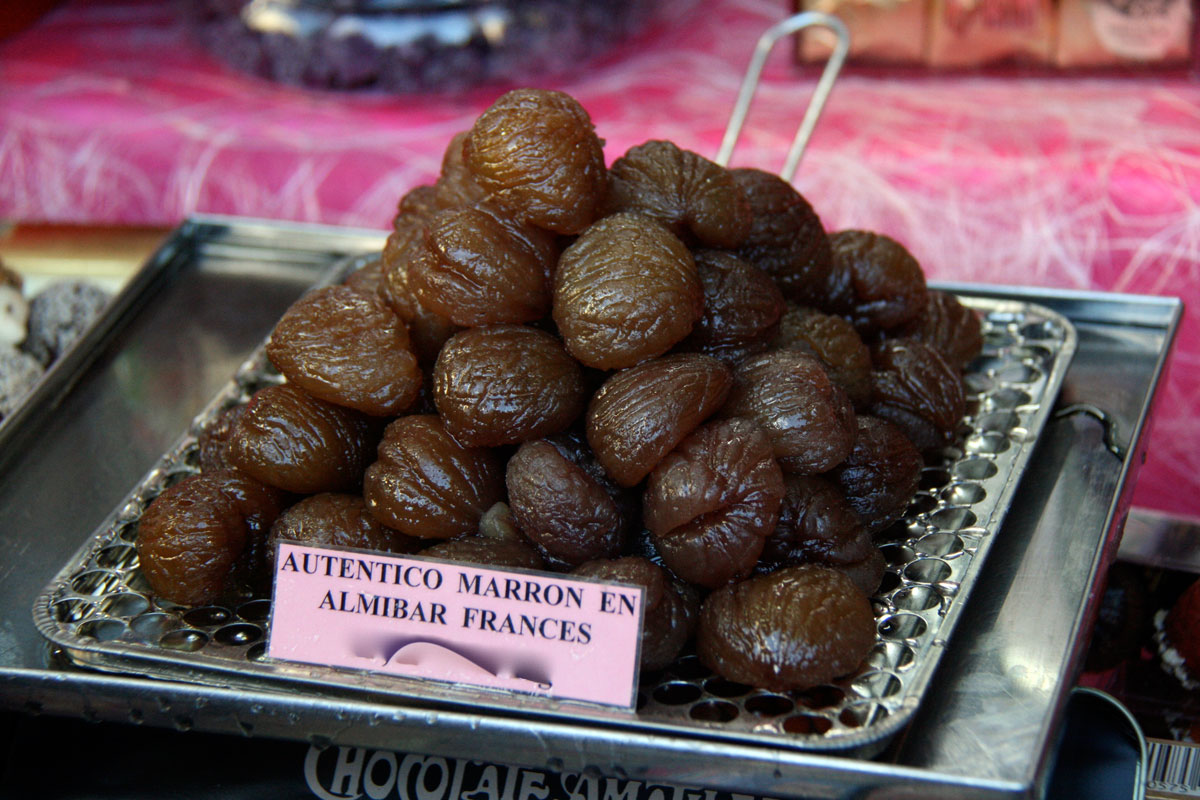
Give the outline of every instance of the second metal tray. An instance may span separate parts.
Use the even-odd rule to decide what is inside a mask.
[[[889,567],[874,601],[877,626],[876,646],[856,672],[829,685],[798,693],[774,693],[732,683],[711,674],[695,656],[686,654],[661,673],[642,676],[637,710],[629,712],[375,674],[279,662],[265,658],[270,598],[255,598],[234,606],[182,607],[154,599],[139,571],[135,546],[139,517],[150,501],[174,480],[197,471],[197,435],[224,407],[245,401],[264,383],[277,381],[260,346],[184,434],[64,566],[36,600],[33,611],[37,629],[77,664],[95,669],[216,685],[252,685],[326,694],[364,694],[400,705],[468,709],[488,715],[550,718],[566,723],[735,740],[774,747],[874,755],[906,724],[917,709],[1004,518],[1018,494],[1018,484],[1054,404],[1077,343],[1074,328],[1065,317],[1033,302],[959,294],[961,299],[984,316],[985,349],[967,372],[968,408],[957,445],[924,470],[921,486],[903,521],[887,531],[881,545]],[[365,262],[366,255],[340,264],[322,282],[333,281]]]

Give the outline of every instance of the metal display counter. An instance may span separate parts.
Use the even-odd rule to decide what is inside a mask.
[[[457,709],[432,708],[356,693],[287,690],[267,683],[214,686],[88,672],[73,666],[48,647],[31,620],[31,603],[51,578],[220,389],[297,295],[344,256],[380,249],[383,233],[222,218],[196,218],[184,224],[114,302],[109,313],[40,387],[0,440],[0,708],[133,724],[482,759],[540,769],[660,781],[777,797],[1026,797],[1042,793],[1061,731],[1062,715],[1081,662],[1100,593],[1098,579],[1115,556],[1152,404],[1183,309],[1177,301],[1159,298],[942,284],[978,295],[1035,302],[1069,318],[1078,332],[1078,345],[1059,398],[963,611],[915,719],[884,753],[869,761],[711,737],[691,737]]]

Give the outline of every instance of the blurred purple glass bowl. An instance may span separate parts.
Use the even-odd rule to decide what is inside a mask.
[[[692,5],[688,0],[391,0],[196,0],[186,4],[188,18],[206,46],[219,58],[238,69],[287,84],[328,89],[374,89],[392,92],[432,92],[460,90],[483,84],[517,83],[569,75],[620,43],[629,40],[653,24]]]

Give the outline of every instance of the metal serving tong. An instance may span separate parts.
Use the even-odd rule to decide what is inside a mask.
[[[824,68],[786,158],[784,166],[779,174],[784,180],[791,182],[828,97],[849,51],[850,37],[848,29],[840,19],[832,15],[816,12],[802,12],[794,15],[770,27],[759,38],[743,81],[715,161],[722,166],[727,166],[740,134],[759,83],[763,67],[770,52],[779,39],[812,26],[821,26],[829,29],[838,37],[834,49]]]

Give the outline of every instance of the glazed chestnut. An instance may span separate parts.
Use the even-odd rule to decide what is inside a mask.
[[[408,277],[409,286],[422,307],[459,326],[533,322],[545,316],[551,308],[551,273],[558,256],[558,248],[554,237],[547,232],[511,219],[486,203],[438,211],[426,221],[422,246],[414,246],[409,250]]]
[[[568,427],[584,412],[586,391],[579,363],[569,356],[558,339],[543,331],[522,325],[499,325],[467,329],[453,336],[443,347],[434,369],[434,401],[448,431],[458,442],[471,447],[512,444],[560,432]]]
[[[223,410],[197,434],[199,464],[203,472],[231,468],[230,453],[231,439],[236,428],[237,423],[247,406],[239,403]]]
[[[661,224],[646,216],[630,212],[608,216],[588,228],[561,256],[554,279],[553,318],[569,352],[584,365],[606,370],[631,366],[664,353],[688,335],[703,313],[703,292],[691,252]]]
[[[776,529],[767,540],[755,573],[768,573],[782,567],[808,563],[821,564],[845,573],[864,594],[873,595],[878,588],[886,570],[886,561],[842,491],[835,485],[822,476],[785,475],[786,490]]]
[[[156,597],[183,605],[197,605],[214,602],[234,591],[237,569],[246,552],[262,539],[287,502],[287,494],[233,470],[220,470],[193,475],[166,489],[153,500],[140,517],[136,545],[141,571]]]
[[[830,379],[821,363],[814,357],[797,350],[783,349],[748,357],[733,372],[734,385],[728,400],[721,412],[723,416],[748,418],[762,426],[770,438],[776,457],[785,470],[800,474],[815,474],[825,472],[844,460],[854,442],[855,414],[846,393]]]
[[[784,309],[783,297],[775,283],[768,274],[726,251],[700,250],[693,254],[704,294],[704,312],[689,335],[676,350],[705,353],[732,365],[747,355],[767,349]]]
[[[649,476],[643,499],[645,524],[665,566],[685,581],[712,589],[743,578],[751,572],[763,549],[765,540],[775,528],[784,491],[783,476],[766,435],[756,424],[742,418],[710,422],[690,434],[677,448],[661,460]]]
[[[531,545],[516,542],[490,539],[479,535],[438,542],[422,551],[423,556],[449,561],[473,564],[500,569],[511,568],[535,570],[545,569],[545,563],[541,556]]]
[[[346,276],[342,283],[346,286],[368,296],[379,296],[385,279],[384,275],[382,254],[371,258],[365,263]]]
[[[870,602],[848,577],[836,570],[818,565],[802,565],[786,568],[724,588],[709,595],[702,606],[697,635],[697,654],[710,669],[729,680],[774,691],[801,690],[824,684],[855,671],[875,643],[875,621]]]
[[[556,90],[520,89],[505,93],[477,118],[463,145],[463,159],[479,187],[488,193],[489,198],[526,222],[562,234],[577,235],[598,217],[607,182],[603,143],[596,134],[589,115],[575,99]]]
[[[900,427],[921,452],[928,453],[951,443],[966,407],[964,386],[958,370],[947,363],[935,349],[916,340],[886,339],[871,350],[875,369],[872,375],[872,392],[869,410],[875,416],[887,419]]]
[[[687,597],[678,590],[665,570],[645,558],[628,556],[622,558],[589,561],[572,570],[572,575],[636,586],[643,588],[643,625],[640,641],[640,667],[644,670],[661,670],[676,659],[690,636],[698,616],[698,608],[693,604],[694,598]]]
[[[872,388],[872,364],[870,350],[852,324],[846,319],[808,307],[792,305],[782,314],[777,335],[772,343],[775,348],[797,349],[814,355],[824,366],[831,380],[844,389],[855,409],[863,409],[869,404]]]
[[[447,539],[475,534],[482,516],[493,504],[502,500],[504,492],[503,468],[497,456],[489,449],[465,447],[454,440],[438,417],[431,415],[413,415],[397,419],[389,424],[378,447],[378,459],[367,468],[364,479],[364,496],[371,514],[383,524],[410,536],[426,539]]]
[[[887,236],[869,231],[846,230],[837,232],[829,236],[833,255],[833,272],[830,284],[846,287],[831,293],[838,299],[832,311],[846,314],[863,335],[903,325],[917,316],[925,304],[926,282],[920,264],[902,244]]]
[[[655,218],[684,240],[710,247],[728,249],[737,247],[745,238],[751,226],[751,210],[743,191],[729,170],[691,151],[682,149],[668,141],[654,140],[634,147],[613,162],[609,172],[609,191],[607,206],[609,212],[636,211]]]
[[[821,563],[834,566],[850,564],[867,558],[876,548],[861,521],[837,486],[820,476],[785,475],[785,495],[780,508],[778,524],[767,540],[760,560],[760,568],[770,569],[802,563]]]
[[[878,548],[874,548],[864,559],[847,564],[828,565],[846,575],[860,591],[869,596],[874,595],[879,589],[886,571],[887,563],[883,554]]]
[[[791,301],[807,305],[824,306],[828,301],[832,268],[832,250],[828,237],[818,216],[810,204],[791,184],[774,174],[754,168],[731,169],[732,175],[747,197],[752,213],[752,223],[748,234],[737,248],[738,255],[773,277],[784,295]]]
[[[388,236],[381,256],[382,282],[377,293],[405,323],[409,331],[411,347],[421,366],[433,365],[443,343],[462,327],[426,308],[415,295],[410,279],[410,266],[424,247],[424,218],[408,216],[397,220],[397,230]]]
[[[414,553],[419,549],[420,540],[404,535],[381,524],[368,512],[365,501],[359,494],[321,493],[305,498],[283,512],[271,526],[267,540],[267,561],[273,561],[276,542],[289,541],[305,545],[342,547],[401,554]]]
[[[454,135],[444,152],[439,175],[433,186],[433,201],[439,209],[473,205],[486,199],[488,193],[479,184],[467,163],[465,151],[466,142],[470,138],[471,130],[465,130]]]
[[[452,206],[442,202],[435,184],[423,184],[414,187],[402,195],[397,205],[397,212],[393,219],[394,228],[398,231],[403,231],[402,223],[408,218],[412,217],[427,218],[436,212]]]
[[[274,328],[266,346],[266,352],[271,361],[289,380],[315,397],[375,416],[395,415],[407,409],[416,398],[421,384],[421,374],[403,321],[379,298],[361,293],[347,286],[330,286],[310,292],[292,304]]]
[[[372,459],[380,428],[379,422],[351,409],[321,400],[290,384],[262,388],[252,396],[233,428],[228,445],[228,458],[231,465],[262,482],[298,494],[356,490],[361,484],[363,473]]]
[[[460,131],[452,137],[444,152],[439,175],[434,183],[415,186],[402,196],[397,206],[397,212],[393,221],[398,232],[402,229],[401,221],[405,218],[414,216],[426,219],[440,211],[452,208],[474,205],[487,199],[487,192],[479,186],[466,163],[464,150],[470,131]]]
[[[868,531],[874,533],[884,529],[903,515],[918,488],[923,461],[917,449],[899,427],[885,420],[865,414],[857,417],[857,434],[853,448],[846,460],[828,473],[829,479],[840,488]]]
[[[981,353],[983,344],[982,322],[978,313],[964,304],[951,293],[938,290],[928,290],[926,302],[920,314],[912,320],[888,333],[893,337],[919,341],[935,349],[953,368],[962,369]]]
[[[639,483],[662,458],[725,402],[731,386],[730,370],[716,359],[699,354],[672,354],[614,373],[595,394],[588,407],[586,421],[587,439],[599,462],[618,484],[628,487]]]
[[[606,487],[575,461],[582,456],[569,450],[569,442],[561,439],[540,440],[524,442],[508,462],[506,476],[509,504],[519,527],[551,564],[561,568],[573,567],[593,559],[613,557],[620,553],[627,533],[628,516],[614,497],[613,487]]]

